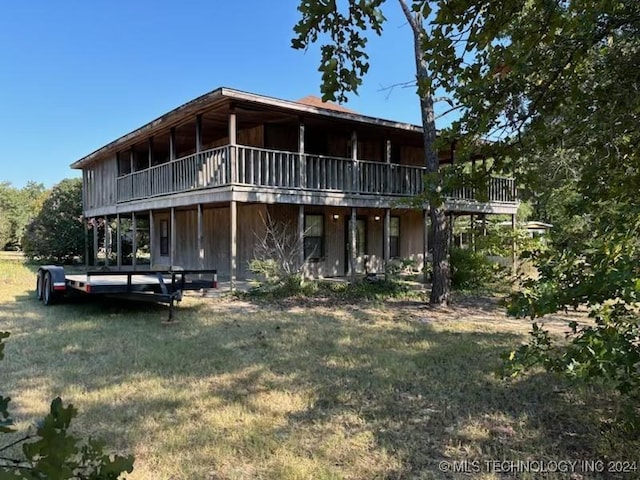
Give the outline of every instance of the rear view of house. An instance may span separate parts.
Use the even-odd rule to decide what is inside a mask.
[[[412,258],[420,266],[428,253],[427,210],[410,208],[401,202],[423,190],[424,158],[420,127],[361,115],[337,105],[323,103],[313,96],[294,102],[224,88],[220,88],[183,105],[73,163],[71,167],[83,170],[83,193],[84,215],[93,229],[94,262],[100,254],[115,267],[145,268],[143,264],[217,269],[220,275],[233,280],[249,276],[248,263],[254,256],[256,244],[265,233],[265,218],[288,225],[303,247],[298,259],[310,276],[347,276],[353,267],[357,272],[381,272],[391,258]],[[515,214],[518,205],[512,178],[491,178],[488,203],[475,201],[471,191],[462,190],[446,200],[450,214]],[[441,163],[453,162],[453,149],[439,152]]]

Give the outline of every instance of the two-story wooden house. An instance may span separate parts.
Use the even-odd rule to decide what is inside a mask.
[[[310,276],[341,276],[349,273],[353,264],[357,270],[382,271],[389,258],[413,258],[421,265],[427,252],[427,212],[402,206],[401,199],[414,196],[423,190],[424,159],[421,127],[362,115],[333,104],[325,104],[313,96],[293,102],[221,87],[179,107],[71,164],[83,172],[84,215],[90,223],[123,225],[125,218],[129,231],[116,228],[115,239],[107,245],[98,245],[98,234],[94,234],[94,255],[105,246],[115,253],[114,266],[123,266],[122,243],[124,237],[133,243],[133,268],[142,268],[136,252],[142,230],[150,247],[148,264],[197,268],[217,268],[221,276],[234,279],[246,277],[257,239],[265,233],[264,217],[288,224],[305,248],[299,259]],[[475,202],[470,191],[461,191],[447,200],[447,209],[454,214],[498,213],[514,215],[518,206],[513,179],[493,178],[489,187],[489,202]],[[441,163],[452,162],[452,152],[440,152]]]

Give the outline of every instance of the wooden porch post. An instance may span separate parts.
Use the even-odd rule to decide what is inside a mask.
[[[470,218],[470,239],[471,247],[474,252],[478,251],[477,250],[475,239],[475,215],[471,213]]]
[[[355,283],[356,275],[357,249],[357,208],[351,208],[351,213],[349,229],[350,233],[349,237],[350,243],[350,259],[351,281]],[[351,136],[351,153],[353,168],[352,188],[353,192],[358,192],[360,188],[358,158],[358,143],[356,130],[353,130]]]
[[[117,233],[116,243],[117,253],[117,259],[116,261],[118,270],[120,270],[122,266],[122,236],[121,217],[119,212],[116,217],[117,229],[116,227]]]
[[[153,210],[149,210],[149,242],[150,264],[150,269],[154,270],[155,260],[154,250],[155,242],[155,228],[154,221]]]
[[[351,281],[355,283],[356,275],[357,247],[357,212],[356,208],[351,208],[351,213],[349,225],[349,229],[350,233],[349,237],[350,243],[350,270]]]
[[[304,265],[305,261],[304,240],[304,226],[305,214],[304,205],[300,204],[298,210],[298,229],[297,233],[298,237],[298,244],[300,249],[299,254],[299,262],[302,276],[305,277]]]
[[[172,269],[174,267],[174,263],[176,259],[176,224],[175,207],[172,207],[170,211],[170,265]]]
[[[354,130],[351,135],[351,155],[353,168],[352,170],[353,174],[352,183],[352,188],[353,192],[358,192],[361,186],[359,176],[358,153],[358,147],[357,132]]]
[[[109,267],[109,255],[111,248],[111,230],[108,215],[105,219],[105,237],[104,241],[105,257],[105,267]]]
[[[384,241],[383,239],[384,250],[383,254],[384,260],[384,264],[385,280],[390,280],[388,270],[390,258],[390,209],[386,208],[384,211],[384,224],[383,229]]]
[[[204,256],[205,256],[203,244],[203,213],[202,204],[198,203],[197,208],[197,238],[198,260],[198,269],[204,269]]]
[[[235,106],[230,106],[229,118],[228,131],[230,150],[230,183],[235,184],[237,181],[237,166],[236,162],[237,156],[236,146],[237,142],[237,119],[235,110]]]
[[[89,220],[85,218],[84,225],[84,237],[85,247],[84,262],[88,270],[89,264],[89,238],[88,240],[89,232]]]
[[[196,143],[195,147],[196,149],[196,153],[197,153],[201,152],[202,148],[202,116],[201,114],[196,116],[196,126],[195,137]]]
[[[94,256],[94,267],[97,267],[98,263],[98,250],[99,246],[98,237],[98,225],[99,223],[95,217],[94,216],[93,223],[93,234]]]
[[[154,141],[153,137],[149,137],[148,142],[148,168],[151,169],[153,162],[153,153]],[[153,189],[151,172],[149,170],[147,178],[147,184],[148,186],[147,195],[152,195]]]
[[[517,247],[515,234],[516,230],[516,215],[512,213],[511,217],[512,239],[511,251],[512,269],[512,273],[514,277],[517,272],[517,260],[516,255]]]
[[[299,121],[298,142],[298,150],[300,155],[299,162],[299,188],[306,188],[306,167],[305,146],[305,126],[303,117],[300,117]]]
[[[429,221],[430,217],[428,209],[424,209],[423,212],[423,276],[423,280],[425,284],[429,281],[428,265],[429,265],[428,259],[429,249]]]
[[[137,267],[137,220],[135,212],[132,212],[132,265],[132,269],[135,271]]]
[[[387,172],[385,182],[385,191],[388,193],[393,193],[393,183],[392,179],[393,179],[391,167],[391,159],[392,149],[391,142],[388,138],[385,142],[385,160],[387,168]]]
[[[449,233],[448,237],[449,245],[450,248],[454,246],[454,215],[453,213],[449,213]]]
[[[230,203],[230,290],[233,291],[236,289],[237,261],[237,202],[233,199]]]
[[[176,131],[175,127],[170,128],[169,143],[169,160],[173,162],[176,158]]]

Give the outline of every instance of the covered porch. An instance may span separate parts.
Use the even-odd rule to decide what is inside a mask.
[[[222,281],[227,281],[232,289],[236,287],[236,282],[252,278],[248,263],[256,257],[257,247],[261,239],[265,237],[268,221],[282,225],[298,248],[296,252],[297,265],[301,265],[303,274],[311,278],[329,278],[365,274],[384,274],[391,262],[403,262],[419,273],[429,255],[429,218],[427,210],[368,206],[350,207],[338,204],[321,206],[229,201],[204,203],[194,205],[163,207],[159,205],[155,209],[119,212],[89,219],[88,225],[92,238],[87,247],[87,258],[93,260],[93,265],[117,270],[174,269],[217,269]],[[92,256],[88,252],[90,243],[92,248]]]

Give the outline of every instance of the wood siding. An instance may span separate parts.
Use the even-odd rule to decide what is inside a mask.
[[[292,205],[238,204],[238,278],[252,278],[248,263],[255,257],[256,242],[265,235],[264,219],[269,215],[274,222],[286,224],[292,236],[297,234],[298,206]],[[347,230],[351,210],[347,208],[329,208],[307,207],[304,214],[320,214],[324,217],[325,243],[325,256],[319,261],[308,262],[304,273],[315,278],[342,276],[348,274],[347,243]],[[204,268],[217,270],[222,279],[229,277],[230,235],[229,227],[230,211],[229,206],[204,205],[203,210],[203,234]],[[197,237],[197,208],[191,209],[176,210],[176,244],[174,265],[188,269],[199,268]],[[416,260],[416,268],[423,268],[423,237],[422,212],[417,210],[392,210],[392,216],[400,216],[400,257]],[[358,209],[357,218],[365,220],[367,237],[366,251],[368,272],[382,274],[384,270],[384,209]],[[160,224],[162,220],[170,221],[169,211],[154,212],[154,236],[151,247],[155,267],[170,267],[170,256],[160,256]],[[357,259],[358,273],[364,273],[365,257],[360,255]],[[335,221],[333,215],[339,215]]]
[[[203,208],[203,234],[204,262],[205,268],[216,269],[221,277],[229,277],[230,240],[229,226],[230,220],[230,211],[229,207],[220,207],[216,206],[209,208]]]
[[[239,277],[250,277],[249,262],[255,258],[254,254],[256,245],[260,238],[264,238],[265,232],[265,223],[267,212],[267,207],[263,204],[238,204],[238,273]]]
[[[415,261],[417,268],[421,269],[423,265],[423,247],[424,241],[423,218],[423,212],[420,210],[407,210],[400,213],[400,258],[409,258]]]
[[[238,129],[237,136],[237,143],[243,145],[260,148],[264,147],[264,125],[257,125],[259,126],[248,128],[244,128]]]
[[[204,268],[209,269],[217,269],[221,278],[229,277],[230,235],[229,225],[230,219],[230,210],[228,206],[204,206],[203,211],[203,234]],[[238,205],[238,277],[243,278],[250,276],[249,263],[254,257],[255,246],[258,238],[264,236],[264,224],[262,219],[266,214],[266,205],[242,205]],[[199,268],[199,256],[197,240],[197,207],[196,209],[176,210],[175,218],[176,222],[176,245],[173,266],[188,269],[194,269]],[[154,213],[154,238],[152,244],[152,249],[155,267],[170,267],[171,263],[169,256],[160,256],[160,221],[170,219],[170,213],[165,211]]]
[[[83,204],[84,210],[114,205],[117,201],[117,186],[118,168],[116,155],[103,161],[94,163],[83,170]]]

